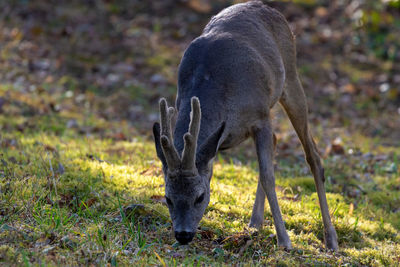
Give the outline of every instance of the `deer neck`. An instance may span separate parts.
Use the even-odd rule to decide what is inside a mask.
[[[188,130],[190,122],[190,113],[191,109],[190,104],[190,100],[185,103],[181,102],[174,132],[174,143],[175,147],[181,156],[184,146],[184,142],[183,137]],[[213,113],[208,109],[202,106],[201,111],[202,115],[201,116],[201,121],[199,134],[197,142],[197,151],[201,145],[218,127],[220,123],[218,120],[214,120]]]

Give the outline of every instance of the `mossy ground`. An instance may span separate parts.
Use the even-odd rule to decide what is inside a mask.
[[[0,176],[0,261],[5,264],[49,266],[56,265],[169,265],[275,265],[378,265],[386,266],[400,264],[400,214],[398,208],[400,204],[398,163],[399,147],[381,147],[376,139],[352,144],[353,154],[329,156],[325,159],[329,206],[338,235],[340,251],[333,253],[325,250],[323,242],[323,226],[313,181],[301,156],[301,149],[295,151],[297,156],[283,156],[278,153],[276,165],[277,189],[280,205],[294,249],[288,252],[277,247],[272,219],[267,204],[264,228],[259,232],[247,228],[254,199],[257,181],[257,165],[253,155],[242,156],[248,160],[231,160],[233,155],[221,154],[214,164],[214,174],[211,184],[211,201],[194,240],[189,246],[179,246],[171,233],[171,224],[167,209],[163,202],[164,189],[160,163],[156,157],[151,136],[139,134],[135,128],[124,122],[106,121],[96,117],[84,118],[84,108],[74,106],[74,113],[54,113],[50,116],[35,115],[30,117],[13,114],[12,121],[6,113],[0,115],[2,126]],[[1,87],[0,96],[9,96],[6,108],[41,107],[34,99],[24,99],[11,87]],[[40,98],[63,104],[71,103],[69,99],[43,92]],[[366,152],[380,150],[387,155],[380,160]],[[252,150],[251,142],[247,142],[237,150]],[[74,128],[65,125],[72,117],[77,120]],[[89,134],[81,130],[86,128],[94,129]],[[362,174],[361,178],[354,177],[357,173]]]

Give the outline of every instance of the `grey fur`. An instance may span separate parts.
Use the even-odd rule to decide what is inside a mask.
[[[176,238],[183,244],[192,240],[198,224],[209,202],[210,194],[210,181],[212,174],[212,163],[217,151],[232,148],[252,135],[256,145],[260,172],[255,202],[251,219],[250,226],[260,228],[263,223],[265,195],[267,197],[275,225],[279,245],[291,249],[291,244],[281,215],[275,190],[275,181],[273,167],[274,138],[270,121],[270,109],[279,101],[287,113],[297,133],[302,144],[316,183],[325,231],[325,242],[327,247],[334,250],[338,249],[336,232],[331,222],[325,194],[323,169],[318,151],[308,127],[306,99],[296,70],[296,54],[294,38],[285,19],[280,13],[257,0],[229,7],[212,18],[205,28],[202,34],[191,43],[185,52],[179,68],[178,91],[176,102],[177,115],[174,133],[174,147],[179,155],[188,147],[196,139],[188,138],[192,133],[186,134],[191,123],[190,111],[193,110],[193,97],[197,97],[201,105],[201,116],[195,157],[195,171],[186,171],[182,166],[173,172],[169,170],[168,158],[171,153],[163,153],[165,145],[160,145],[160,133],[158,123],[152,128],[155,136],[157,154],[163,163],[166,185],[165,190]]]

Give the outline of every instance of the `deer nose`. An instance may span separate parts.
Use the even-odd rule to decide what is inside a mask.
[[[193,238],[195,234],[194,232],[179,231],[175,231],[175,238],[183,245],[184,245],[190,242]]]

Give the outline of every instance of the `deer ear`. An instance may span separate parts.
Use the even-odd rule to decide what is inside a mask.
[[[153,126],[153,132],[155,144],[156,152],[158,157],[161,161],[165,169],[167,166],[166,160],[163,152],[161,147],[160,138],[160,125],[157,121]]]
[[[203,142],[198,151],[196,157],[196,166],[200,171],[205,169],[212,158],[213,159],[216,155],[218,150],[221,137],[225,128],[225,122],[223,122],[217,130]]]

